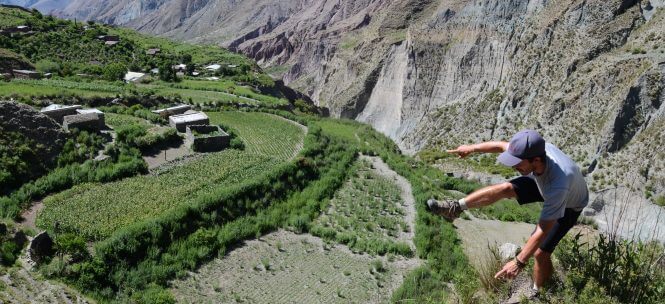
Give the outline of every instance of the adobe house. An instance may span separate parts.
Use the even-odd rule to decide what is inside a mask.
[[[25,25],[19,25],[21,26],[17,26],[9,28],[4,29],[3,31],[7,33],[27,33],[31,31],[30,27]]]
[[[209,119],[205,113],[201,112],[195,112],[191,113],[188,113],[176,115],[169,116],[169,126],[176,128],[180,132],[186,132],[186,127],[192,125],[209,125]]]
[[[101,35],[96,38],[103,41],[116,41],[116,42],[120,40],[119,36],[113,35]]]
[[[217,70],[221,69],[221,65],[219,64],[212,64],[205,67],[208,71],[219,71]]]
[[[97,114],[93,113],[88,113],[84,114],[68,115],[63,118],[63,128],[69,131],[75,128],[80,130],[84,130],[97,132],[105,127],[103,118],[100,118]]]
[[[124,81],[128,83],[131,82],[135,82],[139,81],[147,76],[145,73],[135,72],[128,71],[125,75],[124,77]]]
[[[11,71],[13,72],[14,78],[23,79],[39,79],[43,78],[41,73],[36,71],[26,70],[15,69]]]
[[[91,108],[93,109],[78,109],[76,110],[77,114],[93,114],[97,115],[100,121],[99,123],[102,129],[103,128],[105,127],[105,114],[101,111],[95,108]]]
[[[153,55],[153,56],[158,54],[161,53],[161,49],[157,48],[150,48],[152,49],[148,49],[146,52],[147,55]]]
[[[183,105],[180,105],[163,109],[153,110],[152,112],[159,115],[162,115],[162,113],[166,113],[163,115],[169,115],[167,116],[182,114],[192,109],[190,105],[181,104]]]
[[[230,136],[218,126],[206,125],[191,125],[186,127],[186,141],[189,145],[190,149],[196,152],[213,152],[220,151],[226,148],[230,145]]]
[[[76,111],[83,108],[79,105],[66,105],[54,104],[41,109],[40,112],[45,115],[51,118],[62,125],[64,116],[80,114]]]

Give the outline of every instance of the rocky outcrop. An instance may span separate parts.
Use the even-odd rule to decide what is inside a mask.
[[[66,139],[66,135],[60,126],[50,118],[42,114],[38,111],[27,105],[14,102],[0,101],[0,129],[4,132],[15,132],[20,134],[36,145],[31,148],[38,158],[39,162],[43,163],[48,167],[55,165],[55,160],[61,151]]]

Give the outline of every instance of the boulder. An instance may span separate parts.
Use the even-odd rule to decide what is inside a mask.
[[[29,246],[29,252],[31,259],[36,262],[40,262],[45,257],[51,256],[54,252],[54,243],[53,241],[46,231],[45,231],[38,234],[32,241]]]
[[[593,216],[597,214],[597,211],[592,208],[591,208],[588,207],[583,209],[582,215],[587,216]]]
[[[516,255],[518,251],[520,248],[518,245],[510,243],[503,243],[499,248],[499,254],[502,260],[503,261],[507,261],[513,259]]]

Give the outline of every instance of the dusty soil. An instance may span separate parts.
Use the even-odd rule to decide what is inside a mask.
[[[33,204],[31,208],[23,212],[21,215],[22,220],[17,224],[20,226],[26,228],[37,229],[35,222],[38,214],[44,207],[43,201],[39,201],[33,202]]]
[[[164,164],[179,158],[189,155],[194,154],[187,146],[187,145],[184,141],[181,145],[177,147],[171,147],[165,150],[160,150],[159,152],[149,155],[142,156],[143,158],[148,165],[148,169],[153,169],[158,167]]]
[[[388,303],[393,290],[400,286],[405,275],[419,264],[419,260],[396,258],[393,262],[384,257],[354,254],[345,246],[325,243],[320,239],[307,234],[300,235],[282,230],[245,243],[242,247],[232,251],[222,259],[215,260],[184,279],[172,282],[172,291],[179,303],[234,303],[238,302],[255,303]],[[380,260],[385,269],[381,272],[374,271],[372,265],[375,260]]]
[[[459,236],[462,241],[462,246],[470,261],[475,267],[479,267],[478,263],[490,254],[489,246],[499,246],[505,243],[512,243],[522,247],[535,228],[535,225],[531,224],[515,222],[504,222],[496,220],[489,220],[479,219],[473,216],[470,212],[466,212],[471,220],[458,219],[454,221]]]

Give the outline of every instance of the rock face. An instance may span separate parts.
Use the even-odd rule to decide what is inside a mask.
[[[665,116],[663,106],[665,79],[665,1],[608,0],[518,1],[486,0],[475,1],[429,0],[354,0],[338,1],[316,0],[277,1],[189,0],[93,1],[74,0],[63,12],[63,16],[95,19],[133,27],[146,32],[194,42],[214,42],[249,55],[265,67],[280,71],[285,83],[306,93],[319,105],[328,107],[332,116],[356,119],[367,122],[396,141],[404,151],[413,152],[428,148],[444,148],[482,140],[506,140],[521,128],[536,128],[549,140],[571,155],[588,172],[591,188],[598,190],[617,184],[654,197],[665,196]]]

